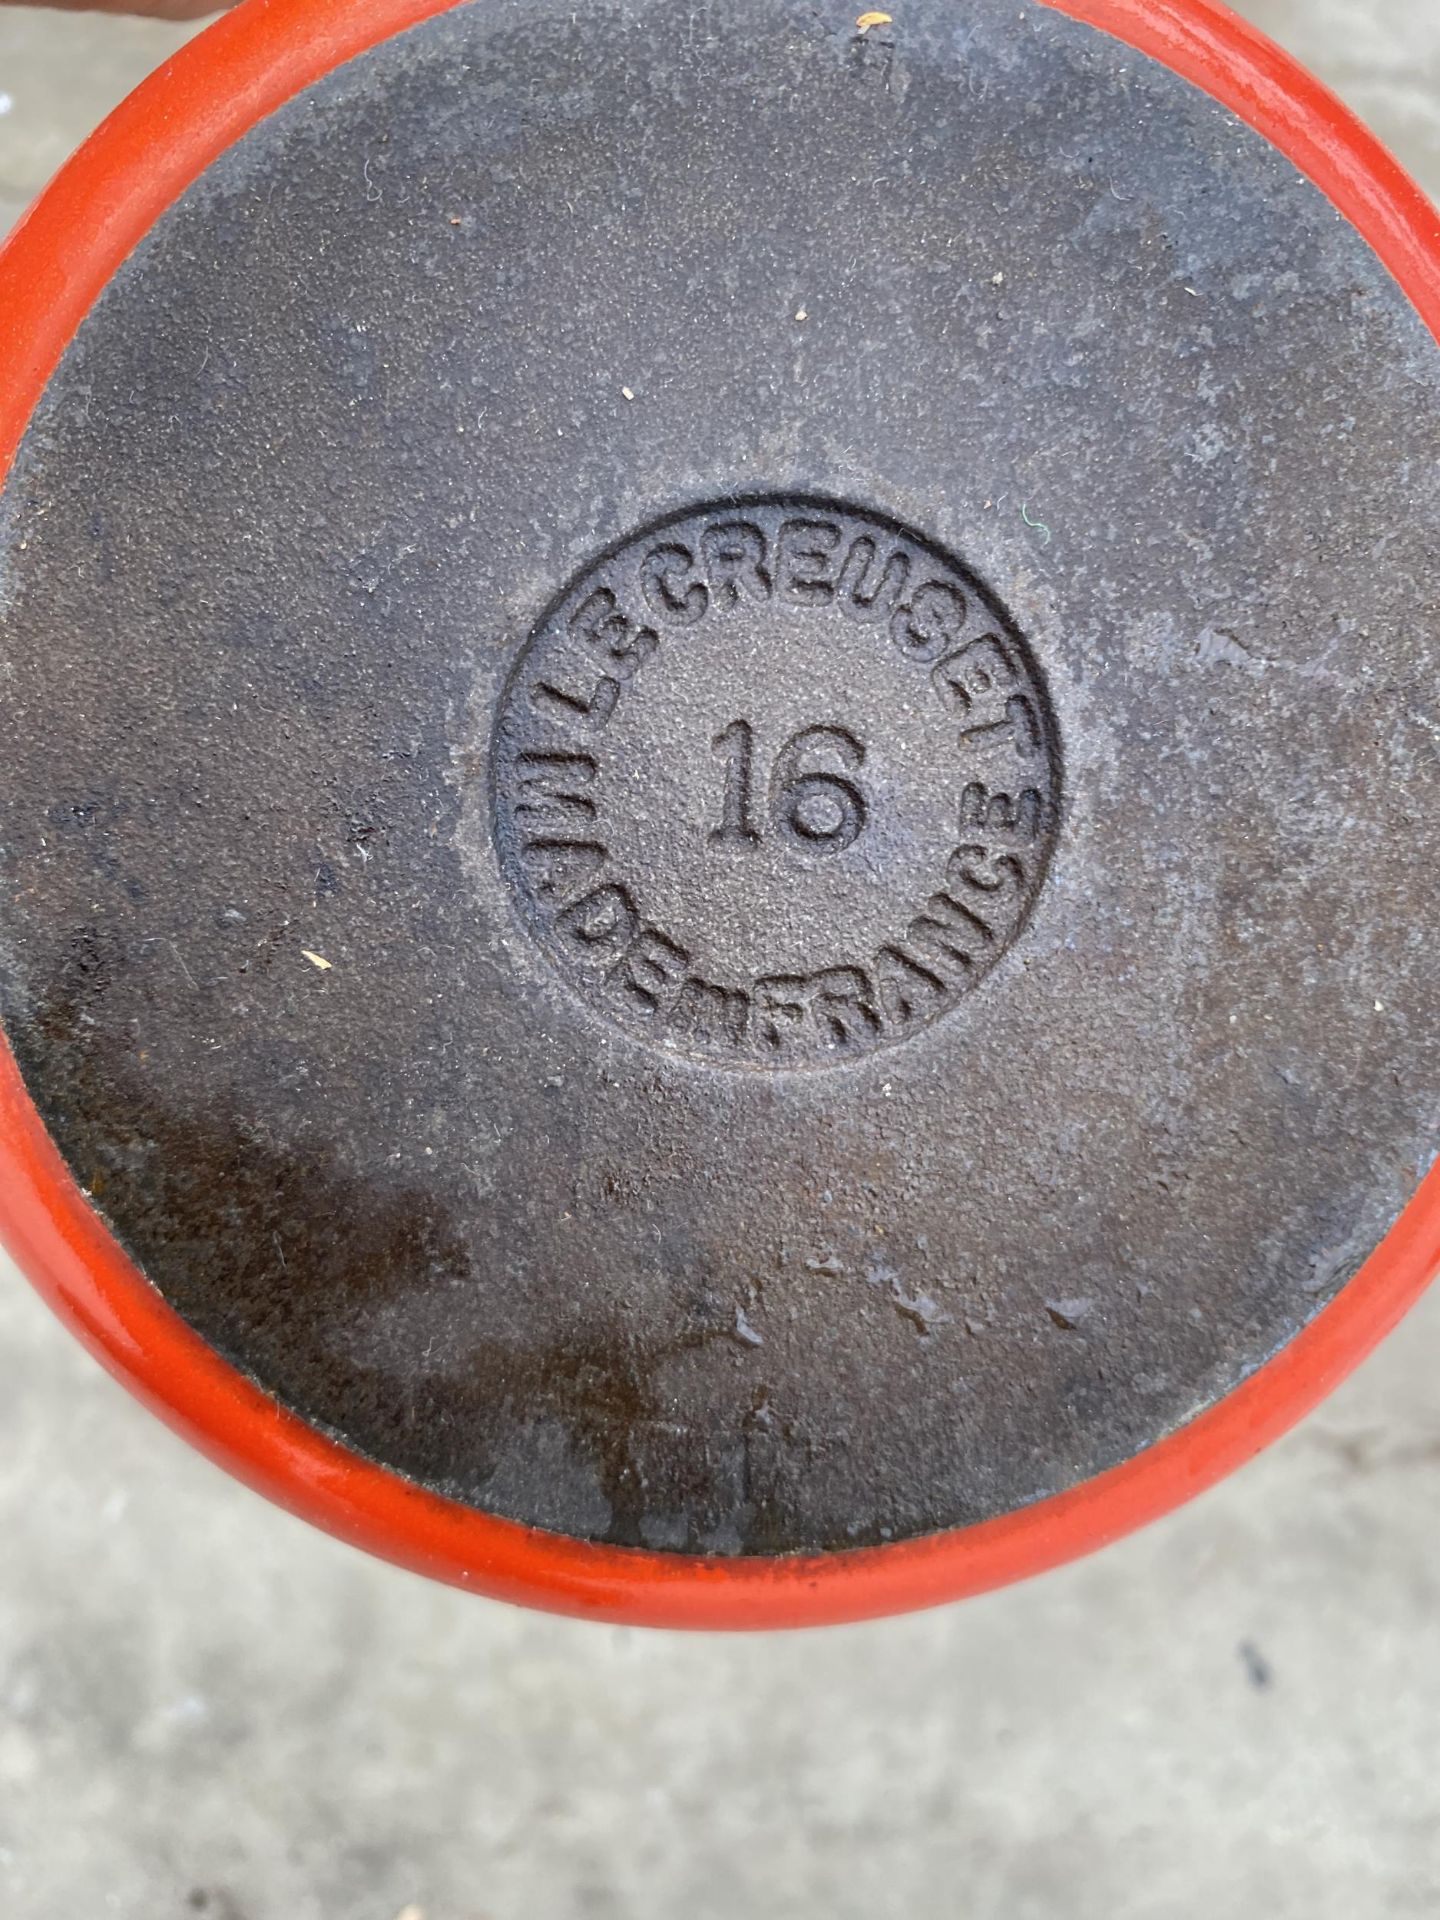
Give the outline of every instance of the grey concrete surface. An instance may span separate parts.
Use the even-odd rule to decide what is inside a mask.
[[[271,1508],[192,1455],[100,1373],[8,1269],[0,1275],[0,1895],[2,1920],[522,1920],[952,1917],[982,1920],[1373,1920],[1440,1914],[1440,1637],[1440,1294],[1304,1427],[1229,1483],[1134,1541],[1029,1586],[927,1616],[796,1638],[698,1639],[578,1626],[475,1602],[365,1560]],[[183,36],[172,28],[0,7],[0,224],[12,217],[87,128]],[[1246,11],[1339,87],[1428,184],[1440,192],[1440,13],[1416,0],[1252,0]]]

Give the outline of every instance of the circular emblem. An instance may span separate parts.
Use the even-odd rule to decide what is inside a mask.
[[[1056,725],[1036,661],[1011,620],[970,570],[913,531],[871,512],[804,497],[772,496],[711,505],[647,527],[590,565],[550,609],[522,651],[499,703],[492,757],[494,825],[501,862],[529,927],[564,979],[597,1010],[651,1044],[725,1067],[789,1069],[841,1063],[909,1037],[971,992],[1021,932],[1043,881],[1058,821],[1060,762]]]

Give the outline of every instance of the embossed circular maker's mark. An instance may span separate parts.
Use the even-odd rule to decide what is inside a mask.
[[[911,1035],[972,991],[1022,930],[1044,877],[1058,822],[1060,759],[1054,718],[1031,649],[974,574],[919,535],[878,515],[823,500],[774,496],[705,507],[642,530],[589,566],[544,618],[522,651],[499,702],[492,755],[494,827],[501,864],[534,937],[568,983],[599,1011],[651,1043],[720,1065],[785,1069],[843,1062]]]

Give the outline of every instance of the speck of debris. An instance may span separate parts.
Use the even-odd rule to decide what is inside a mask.
[[[820,1258],[806,1258],[805,1265],[809,1271],[830,1275],[839,1275],[845,1271],[843,1263],[833,1254]]]
[[[1244,1666],[1248,1682],[1257,1691],[1267,1690],[1273,1683],[1273,1668],[1253,1642],[1247,1640],[1240,1643],[1237,1650]]]
[[[633,402],[635,398],[634,392],[627,386],[622,386],[621,391],[623,398],[628,402]]]
[[[992,277],[991,284],[996,287],[1003,286],[1005,277],[1003,271],[997,271]]]
[[[1053,536],[1051,528],[1042,521],[1031,517],[1028,511],[1028,503],[1021,502],[1021,517],[1026,526],[1036,531],[1043,536],[1041,543],[1043,547],[1048,547]]]
[[[750,1321],[743,1308],[737,1304],[735,1312],[734,1335],[739,1342],[749,1347],[758,1347],[763,1345],[763,1338]]]
[[[934,1329],[949,1324],[951,1318],[931,1296],[922,1292],[911,1295],[905,1294],[898,1282],[891,1285],[891,1298],[897,1312],[904,1318],[912,1322],[923,1337],[928,1337]]]
[[[1053,1323],[1062,1330],[1074,1331],[1088,1314],[1094,1303],[1089,1297],[1045,1302],[1046,1311]]]
[[[893,17],[888,13],[879,11],[868,11],[863,13],[857,18],[856,25],[859,32],[862,36],[875,27],[892,24]]]
[[[805,322],[808,318],[808,310],[803,306],[798,308],[794,316],[796,322]]]
[[[951,1323],[951,1317],[932,1296],[922,1291],[908,1293],[898,1272],[877,1252],[868,1260],[863,1277],[868,1285],[884,1290],[898,1314],[915,1326],[922,1338],[928,1338],[935,1329]]]
[[[1198,638],[1195,649],[1196,660],[1202,665],[1220,664],[1249,670],[1263,669],[1263,662],[1259,661],[1235,632],[1228,630],[1208,627]]]
[[[323,971],[331,971],[334,964],[318,953],[308,949],[302,949],[302,956],[318,970]]]

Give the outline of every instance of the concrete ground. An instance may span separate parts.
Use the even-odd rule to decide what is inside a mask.
[[[191,1454],[99,1372],[10,1271],[0,1275],[0,1915],[10,1920],[635,1920],[932,1920],[1387,1920],[1440,1914],[1440,1384],[1440,1292],[1318,1416],[1246,1472],[1143,1537],[1029,1587],[912,1620],[792,1638],[695,1639],[577,1626],[474,1601],[365,1560],[270,1507]],[[174,28],[0,7],[0,227],[7,223],[90,126],[182,37]],[[1440,11],[1420,0],[1253,0],[1243,9],[1332,81],[1440,194]]]

